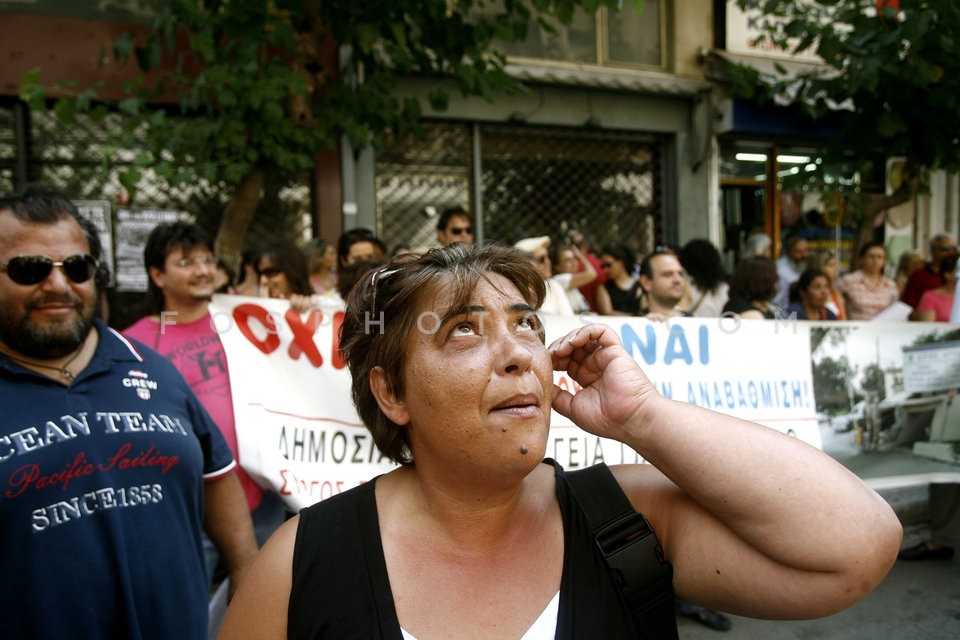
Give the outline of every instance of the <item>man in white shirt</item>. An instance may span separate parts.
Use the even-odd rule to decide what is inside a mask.
[[[773,301],[781,307],[785,308],[789,303],[789,290],[791,285],[796,282],[800,275],[807,267],[810,255],[808,240],[794,234],[785,239],[783,252],[776,262],[778,276],[777,293]]]

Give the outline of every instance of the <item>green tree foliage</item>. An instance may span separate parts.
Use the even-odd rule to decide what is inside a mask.
[[[941,332],[936,329],[918,336],[912,344],[919,345],[943,342],[960,341],[960,328]]]
[[[854,377],[856,373],[856,367],[851,365],[846,355],[837,359],[825,358],[818,363],[813,369],[814,394],[820,407],[840,407],[847,405],[847,385]]]
[[[829,113],[839,117],[844,133],[844,146],[866,160],[880,150],[891,156],[904,156],[916,165],[960,171],[960,4],[952,0],[798,0],[736,0],[741,9],[762,13],[759,23],[766,39],[780,49],[797,52],[815,51],[826,66],[790,77],[761,78],[754,72],[754,83],[744,82],[740,88],[763,99],[787,92],[806,113],[818,119]]]
[[[125,97],[112,103],[101,99],[96,87],[57,87],[56,112],[65,119],[80,111],[104,114],[109,108],[127,115],[124,134],[116,138],[114,161],[135,137],[147,145],[120,178],[126,189],[134,195],[143,171],[149,169],[174,185],[202,179],[234,190],[218,235],[218,249],[225,255],[235,255],[254,210],[267,169],[296,173],[312,167],[317,149],[335,144],[344,135],[357,146],[378,145],[388,131],[399,135],[415,129],[424,107],[415,98],[397,98],[396,89],[402,77],[417,76],[439,80],[429,96],[430,108],[443,111],[449,98],[440,80],[450,81],[461,94],[492,99],[499,93],[519,90],[521,85],[505,72],[506,58],[497,51],[497,43],[522,39],[531,20],[570,22],[576,8],[594,12],[602,6],[617,8],[621,0],[164,0],[147,30],[122,34],[114,43],[112,57],[122,63],[135,63],[141,73],[124,87]],[[37,69],[23,79],[20,95],[34,107],[46,108],[47,90]]]
[[[865,194],[857,201],[848,203],[848,208],[859,213],[862,240],[869,236],[875,214],[909,199],[922,187],[926,169],[960,170],[960,3],[950,0],[737,0],[737,5],[756,18],[763,41],[789,52],[816,52],[824,63],[823,67],[789,75],[781,65],[778,74],[765,76],[741,64],[734,71],[736,93],[762,103],[788,95],[796,106],[815,120],[828,117],[841,128],[840,148],[865,175],[873,169],[878,158],[902,155],[906,160],[901,184],[895,194]]]
[[[885,399],[885,393],[884,374],[882,369],[875,363],[869,363],[864,369],[861,376],[860,389],[866,392],[874,392],[878,394],[877,399],[881,400]]]

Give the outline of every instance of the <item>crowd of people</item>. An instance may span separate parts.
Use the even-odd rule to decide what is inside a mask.
[[[371,637],[445,637],[486,624],[499,637],[634,637],[638,613],[610,574],[563,468],[544,459],[551,409],[589,432],[626,443],[652,464],[611,468],[612,496],[640,514],[671,577],[668,593],[678,612],[722,630],[730,624],[718,610],[771,618],[822,616],[854,603],[879,583],[896,557],[903,532],[885,502],[831,458],[797,440],[729,416],[661,397],[609,327],[588,323],[546,347],[536,312],[644,316],[652,320],[737,313],[746,318],[864,319],[903,299],[915,320],[941,320],[956,289],[956,242],[942,233],[931,242],[931,258],[904,280],[902,295],[884,272],[883,245],[864,246],[856,270],[838,277],[836,255],[811,255],[804,239],[786,242],[785,263],[775,263],[761,237],[728,279],[717,247],[703,239],[638,255],[626,244],[609,241],[595,250],[584,233],[522,238],[512,247],[473,244],[472,216],[460,207],[438,216],[436,251],[391,250],[370,229],[348,229],[335,242],[277,243],[244,253],[235,275],[197,226],[182,222],[157,225],[143,248],[148,287],[143,317],[119,333],[97,317],[106,279],[99,238],[68,198],[46,189],[30,188],[0,200],[0,392],[8,418],[0,436],[0,467],[10,484],[0,504],[0,533],[11,551],[3,574],[10,596],[0,606],[10,637],[206,638],[208,594],[217,575],[229,577],[234,602],[224,622],[223,638],[356,636]],[[355,407],[382,453],[399,464],[397,470],[295,515],[240,467],[229,368],[207,306],[214,292],[283,299],[304,310],[326,296],[346,306],[341,349],[351,374]],[[419,312],[445,319],[441,338],[415,337],[412,320]],[[381,333],[363,331],[363,315],[375,306],[392,319]],[[768,479],[787,474],[794,480],[791,501],[785,503]],[[581,388],[574,396],[552,385],[553,371],[563,371]]]
[[[930,242],[927,261],[919,251],[904,251],[895,270],[889,269],[885,244],[871,241],[861,246],[849,269],[842,271],[835,250],[811,251],[809,240],[798,234],[784,238],[780,258],[773,259],[773,241],[764,232],[751,233],[731,274],[726,272],[721,252],[711,240],[695,238],[678,247],[660,246],[645,254],[620,241],[604,242],[595,249],[590,238],[578,230],[558,238],[549,235],[520,238],[512,246],[528,256],[544,278],[547,294],[541,312],[563,315],[584,314],[635,316],[658,320],[682,316],[709,317],[736,314],[740,319],[873,320],[949,321],[956,283],[957,242],[950,234],[937,234]],[[352,271],[366,271],[394,255],[412,251],[404,244],[390,250],[371,230],[360,228],[345,231],[335,243],[319,238],[299,247],[286,243],[243,253],[237,278],[217,287],[218,292],[288,298],[298,307],[309,306],[311,296],[324,296],[344,302],[348,290],[337,284],[341,278],[352,284]],[[436,236],[439,247],[455,243],[474,243],[472,217],[462,206],[444,210],[438,217]]]
[[[808,240],[798,235],[790,236],[783,242],[783,253],[776,261],[771,257],[773,243],[765,233],[752,234],[731,274],[726,275],[720,251],[707,239],[694,239],[679,247],[660,246],[641,256],[621,241],[604,244],[596,256],[586,253],[570,240],[556,245],[552,253],[550,236],[524,238],[513,245],[531,258],[543,275],[549,289],[544,312],[639,316],[655,320],[686,316],[711,317],[734,314],[743,319],[876,320],[950,321],[957,278],[957,244],[950,234],[939,234],[930,241],[930,259],[924,262],[919,252],[906,252],[894,279],[887,276],[887,251],[883,242],[868,242],[860,248],[851,268],[842,273],[836,251],[811,252]],[[558,304],[551,282],[555,281],[566,291],[571,304]]]

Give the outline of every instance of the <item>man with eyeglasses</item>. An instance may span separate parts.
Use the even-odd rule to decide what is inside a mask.
[[[145,306],[146,315],[123,331],[124,335],[144,343],[170,360],[187,382],[223,434],[235,458],[239,458],[230,380],[225,351],[207,306],[216,288],[215,278],[217,262],[212,242],[202,230],[194,224],[179,221],[157,225],[149,234],[144,249],[144,264],[148,274],[148,288]],[[258,544],[263,544],[272,532],[284,521],[286,514],[281,500],[275,492],[267,492],[239,466],[236,473],[244,492]],[[204,545],[208,575],[214,576],[220,558],[215,545],[205,536]]]
[[[0,501],[0,538],[4,544],[4,569],[0,574],[0,610],[5,638],[207,638],[208,594],[200,532],[204,525],[230,562],[233,578],[238,582],[257,552],[240,485],[232,471],[236,463],[218,429],[179,373],[165,358],[118,335],[94,315],[99,290],[106,278],[97,277],[101,249],[96,231],[68,199],[47,189],[31,188],[0,200],[0,399],[5,417],[0,425],[0,475],[5,483]]]
[[[944,279],[941,273],[941,264],[944,259],[957,252],[957,243],[953,236],[947,233],[939,233],[931,238],[929,245],[930,260],[926,262],[924,266],[918,269],[911,274],[904,288],[901,301],[915,309],[919,303],[921,297],[925,291],[939,287],[944,284]]]
[[[446,246],[456,242],[462,242],[466,244],[473,244],[474,240],[471,218],[463,207],[453,207],[444,210],[439,217],[437,225],[437,238],[441,246]]]

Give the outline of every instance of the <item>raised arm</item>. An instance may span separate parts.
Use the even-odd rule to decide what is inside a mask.
[[[891,507],[854,475],[824,453],[796,439],[754,423],[662,397],[620,343],[616,333],[604,325],[588,325],[551,344],[555,370],[564,370],[584,388],[575,395],[555,387],[554,408],[589,432],[628,444],[652,464],[617,467],[613,471],[636,507],[649,517],[675,570],[674,584],[680,597],[733,613],[766,618],[805,618],[823,616],[849,606],[868,593],[882,580],[895,560],[903,531]]]
[[[596,269],[576,245],[570,245],[570,249],[582,268],[580,271],[573,273],[567,289],[577,289],[593,282],[597,277]]]

